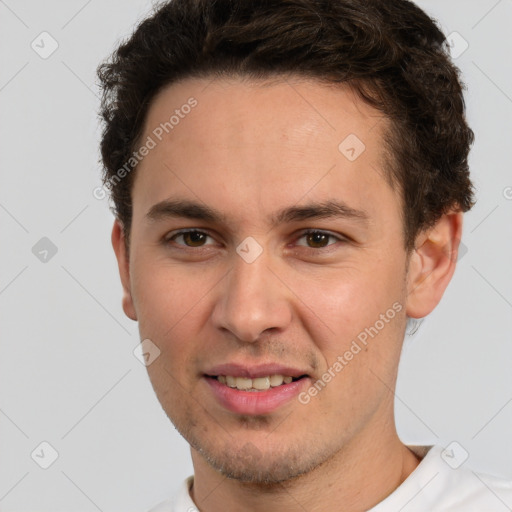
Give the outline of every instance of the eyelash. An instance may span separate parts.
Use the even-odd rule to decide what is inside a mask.
[[[335,239],[339,242],[344,243],[348,241],[345,237],[331,233],[332,232],[316,229],[307,229],[302,231],[300,235],[297,239],[298,240],[304,237],[311,234],[319,234],[329,236],[327,237]],[[197,229],[188,229],[186,230],[181,230],[165,238],[164,242],[168,244],[171,242],[175,242],[175,239],[178,237],[188,233],[198,233],[206,235],[208,237],[213,238],[210,234],[204,231]],[[317,248],[304,245],[300,246],[313,250],[318,251],[322,249],[326,249],[335,244],[329,244],[325,246]],[[208,246],[202,246],[194,247],[188,246],[184,244],[176,244],[187,249],[201,249]]]

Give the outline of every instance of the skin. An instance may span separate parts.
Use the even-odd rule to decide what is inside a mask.
[[[394,422],[393,393],[407,317],[424,318],[437,305],[454,271],[463,215],[451,210],[431,229],[418,235],[414,250],[408,255],[403,237],[402,204],[399,194],[384,177],[382,139],[389,122],[346,87],[329,87],[314,81],[282,79],[266,83],[235,79],[189,80],[166,87],[151,103],[141,141],[192,96],[199,102],[139,164],[132,191],[133,211],[129,249],[119,220],[114,223],[112,238],[123,286],[123,308],[127,316],[139,322],[141,339],[150,338],[162,353],[148,368],[149,377],[165,412],[191,446],[195,477],[191,496],[201,511],[285,511],[292,510],[325,511],[342,502],[344,511],[366,511],[392,493],[418,465],[419,460],[398,438]],[[306,370],[315,383],[364,329],[372,325],[397,302],[402,308],[307,405],[295,399],[269,414],[241,415],[228,411],[215,400],[202,374],[214,365],[229,362],[256,364],[276,362]],[[339,217],[315,218],[270,224],[271,215],[284,208],[333,200],[365,213],[366,219]],[[225,217],[221,223],[174,216],[150,220],[145,216],[155,204],[168,199],[190,200],[217,210]],[[365,143],[365,151],[351,163],[337,148],[350,133]],[[235,252],[240,243],[251,235],[264,251],[250,264]],[[199,237],[171,237],[181,228],[197,229],[209,236]],[[304,229],[322,230],[332,237],[303,236]]]

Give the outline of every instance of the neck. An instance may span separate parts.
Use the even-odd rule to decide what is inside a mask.
[[[371,439],[354,439],[350,446],[344,448],[312,471],[294,479],[269,486],[241,482],[227,478],[210,467],[199,453],[192,449],[192,456],[194,467],[194,481],[191,491],[191,497],[202,512],[233,512],[241,510],[250,510],[254,512],[286,512],[301,509],[311,512],[330,510],[333,503],[342,504],[344,512],[359,512],[370,509],[391,494],[410,474],[419,464],[419,458],[401,442],[394,428],[392,434],[385,436],[375,436]]]

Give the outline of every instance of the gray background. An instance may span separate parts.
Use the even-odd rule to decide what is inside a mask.
[[[140,0],[0,1],[0,156],[1,160],[0,217],[1,227],[0,296],[2,356],[0,360],[0,511],[142,511],[174,492],[183,479],[192,472],[188,447],[169,422],[154,395],[144,367],[133,354],[138,342],[137,325],[123,315],[117,267],[109,238],[113,218],[106,199],[97,200],[92,190],[100,185],[98,106],[95,67],[151,8],[151,2]],[[458,32],[452,51],[467,83],[468,118],[477,136],[470,162],[479,200],[475,208],[466,216],[463,242],[468,251],[461,258],[453,281],[436,312],[423,321],[415,335],[407,337],[396,393],[396,414],[399,433],[405,442],[447,445],[456,440],[469,454],[467,464],[484,471],[512,477],[512,343],[512,175],[510,168],[512,97],[510,58],[512,51],[512,0],[437,0],[418,3],[438,19],[446,33]],[[42,33],[46,30],[59,45],[55,53],[44,59],[30,46],[34,40],[39,52],[51,50],[52,41]],[[47,470],[38,465],[50,461],[51,451],[41,442],[47,441],[59,456]],[[53,254],[43,237],[47,237],[58,250]]]

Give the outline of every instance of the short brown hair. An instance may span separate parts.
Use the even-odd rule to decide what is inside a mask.
[[[410,250],[418,233],[434,224],[442,214],[453,208],[466,212],[473,204],[473,189],[469,176],[468,155],[474,136],[465,119],[465,107],[459,70],[451,61],[446,40],[435,21],[412,2],[405,0],[172,0],[157,8],[153,15],[140,24],[129,39],[118,47],[109,60],[98,67],[98,74],[103,92],[101,110],[104,127],[101,143],[104,185],[109,187],[114,204],[114,213],[121,222],[128,242],[132,215],[131,190],[136,167],[121,180],[115,175],[129,160],[143,129],[147,112],[153,98],[163,87],[187,78],[234,76],[259,79],[293,75],[332,84],[346,83],[367,102],[389,118],[391,127],[385,138],[386,147],[392,157],[386,166],[387,178],[400,192],[403,204],[405,247]]]

